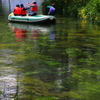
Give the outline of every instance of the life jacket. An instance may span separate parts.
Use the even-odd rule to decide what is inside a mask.
[[[22,7],[20,13],[21,11],[21,15],[23,15],[27,14],[27,11],[22,9],[24,9],[24,7]]]
[[[36,6],[34,7],[32,7],[32,11],[38,11],[38,7],[37,4],[32,4]]]
[[[14,14],[16,14],[20,15],[20,7],[15,7],[14,10]]]

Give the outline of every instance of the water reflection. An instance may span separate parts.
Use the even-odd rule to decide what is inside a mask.
[[[29,39],[32,38],[34,40],[38,40],[39,38],[38,37],[42,35],[45,36],[45,35],[48,36],[48,40],[49,38],[52,42],[55,41],[56,37],[56,32],[54,28],[55,28],[55,25],[46,25],[48,26],[36,25],[25,24],[19,23],[8,23],[8,25],[9,25],[11,30],[15,33],[16,39],[16,41],[25,41],[25,39]]]
[[[1,96],[0,94],[0,100],[10,100],[15,96],[17,92],[18,80],[18,76],[21,76],[19,75],[18,74],[17,67],[15,66],[13,66],[14,61],[12,60],[16,57],[12,55],[17,52],[13,51],[15,50],[7,49],[1,49],[0,52],[0,77],[1,75],[0,80],[0,89],[1,93],[0,91]]]
[[[26,32],[27,34],[27,30],[25,29],[18,28],[14,27],[14,32],[16,35],[16,41],[24,41],[24,40],[27,36]]]
[[[71,20],[64,20],[63,18],[63,22],[61,19],[56,25],[40,26],[42,25],[34,25],[14,23],[9,23],[9,26],[11,30],[11,32],[5,32],[2,37],[6,36],[5,38],[1,38],[1,43],[4,41],[0,46],[0,56],[1,54],[0,63],[0,75],[1,73],[0,82],[1,80],[0,85],[2,85],[1,89],[2,93],[1,98],[7,99],[11,99],[11,97],[15,97],[19,99],[16,100],[94,100],[95,98],[98,100],[100,99],[100,80],[100,66],[100,60],[99,62],[100,54],[100,48],[99,44],[100,37],[99,39],[100,33],[100,27],[98,26],[92,25],[83,20],[83,21],[78,20],[78,21],[70,19]],[[10,37],[17,38],[14,40],[13,38],[13,43],[10,42],[12,42]],[[14,33],[14,35],[11,34]],[[19,73],[18,71],[19,68]]]
[[[52,75],[56,72],[53,72],[54,70],[56,71],[56,69],[51,67],[54,62],[54,66],[56,62],[54,61],[56,60],[50,59],[45,57],[47,55],[43,55],[42,56],[43,51],[46,54],[46,50],[45,52],[44,48],[49,51],[53,50],[54,45],[52,46],[51,44],[55,42],[56,36],[55,25],[50,25],[46,26],[25,24],[17,23],[10,23],[8,24],[11,30],[15,34],[17,42],[16,43],[20,42],[21,47],[19,47],[20,49],[20,54],[17,54],[18,58],[17,58],[18,60],[21,59],[20,63],[17,65],[20,66],[21,72],[23,75],[24,76],[20,77],[20,83],[22,84],[17,86],[21,88],[21,95],[22,96],[18,95],[18,99],[21,98],[24,100],[27,98],[27,100],[36,100],[36,98],[38,98],[43,99],[41,98],[42,94],[44,96],[46,93],[51,95],[52,93],[53,92],[48,93],[46,92],[49,92],[49,87],[51,89],[50,91],[56,91],[52,89],[54,88],[59,88],[57,91],[60,91],[60,86],[61,84],[59,81],[61,80],[60,77],[56,80],[60,83],[56,85],[58,86],[52,86],[53,83],[50,84],[49,81],[53,81],[57,78],[55,78],[56,75]],[[50,48],[47,46],[51,45]],[[32,41],[29,43],[27,42]],[[46,83],[47,81],[48,83],[48,84]],[[19,88],[18,91],[20,91]],[[50,64],[49,66],[47,65]],[[25,46],[26,44],[26,48]],[[60,73],[59,71],[58,73]],[[17,91],[16,89],[15,91]],[[39,90],[39,94],[38,92]],[[54,96],[53,98],[55,98]],[[20,58],[21,57],[23,58]]]

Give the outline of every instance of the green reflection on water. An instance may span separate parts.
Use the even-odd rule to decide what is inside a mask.
[[[7,22],[4,20],[0,23],[0,52],[1,58],[7,58],[7,56],[1,54],[3,53],[10,54],[9,59],[13,59],[13,63],[9,64],[13,67],[19,71],[19,75],[17,76],[18,86],[18,90],[16,90],[17,94],[12,97],[16,100],[49,100],[70,100],[74,99],[79,100],[95,100],[93,99],[99,100],[100,98],[99,94],[100,90],[100,85],[99,87],[100,81],[100,70],[99,66],[100,66],[99,60],[100,52],[99,40],[100,34],[100,29],[98,25],[91,25],[91,24],[84,21],[77,20],[71,19],[63,19],[63,23],[61,23],[61,19],[56,19],[58,20],[56,25],[49,27],[51,26],[34,26],[26,25],[21,24],[27,29],[27,36],[21,41],[16,41],[16,35],[14,31],[15,28],[13,24],[13,26],[8,26]],[[9,66],[10,65],[6,64],[5,63],[5,59],[1,59],[0,64],[5,64],[6,67],[4,68],[9,67]],[[32,34],[33,30],[37,31],[38,28],[38,34]],[[54,34],[55,33],[50,34],[51,30],[57,32]],[[13,50],[13,52],[12,53],[8,50]],[[4,72],[5,76],[6,72]],[[14,67],[17,66],[16,68]]]

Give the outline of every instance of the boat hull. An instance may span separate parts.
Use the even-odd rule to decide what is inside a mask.
[[[8,17],[8,20],[12,22],[19,22],[23,23],[21,22],[28,23],[55,23],[56,19],[54,16],[47,15],[43,15],[29,16],[15,16],[12,14],[11,13]]]

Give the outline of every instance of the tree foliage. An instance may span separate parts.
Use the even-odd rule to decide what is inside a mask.
[[[45,0],[43,3],[43,13],[46,14],[47,14],[48,9],[45,7],[48,5],[52,5],[50,4],[55,3],[56,4],[57,12],[56,14],[62,16],[66,16],[66,17],[70,16],[73,17],[77,17],[78,13],[78,9],[81,7],[85,6],[90,0]]]
[[[87,19],[94,23],[99,22],[100,20],[100,0],[91,0],[86,6],[80,9],[79,10],[79,16],[84,19]]]

